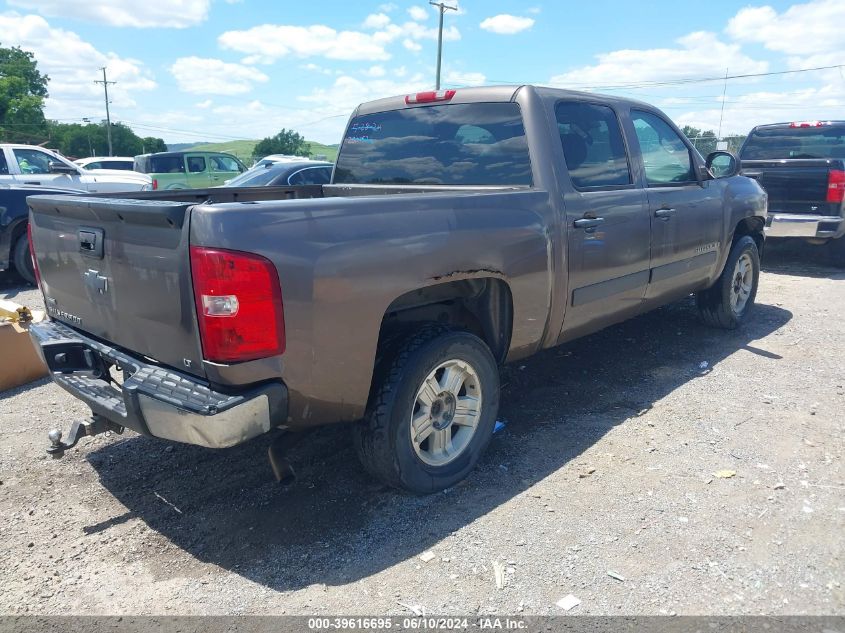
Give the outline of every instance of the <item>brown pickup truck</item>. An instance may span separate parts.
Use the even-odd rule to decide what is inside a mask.
[[[389,484],[420,493],[449,487],[466,476],[478,461],[493,433],[499,401],[499,366],[695,293],[704,320],[731,329],[749,317],[755,299],[766,216],[766,195],[755,181],[738,175],[737,159],[721,151],[704,160],[664,114],[643,102],[524,85],[425,92],[361,104],[348,123],[330,185],[279,188],[196,190],[87,197],[41,196],[30,198],[32,239],[41,288],[51,320],[30,329],[57,383],[90,405],[92,420],[74,426],[68,443],[52,431],[50,452],[59,455],[83,435],[126,427],[151,436],[217,448],[231,446],[273,430],[296,431],[333,422],[353,423],[355,444],[366,469]]]

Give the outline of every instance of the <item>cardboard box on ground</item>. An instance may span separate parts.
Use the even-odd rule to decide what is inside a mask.
[[[0,392],[26,384],[47,375],[48,371],[46,366],[41,359],[29,335],[28,328],[30,324],[39,322],[44,319],[44,313],[37,311],[32,312],[32,320],[27,322],[16,322],[9,320],[10,314],[19,313],[22,306],[6,301],[0,301]]]

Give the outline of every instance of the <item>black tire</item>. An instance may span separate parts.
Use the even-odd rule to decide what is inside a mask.
[[[724,329],[735,329],[747,320],[748,316],[753,310],[758,286],[760,270],[760,260],[757,245],[751,236],[741,236],[732,247],[722,272],[715,284],[709,288],[696,294],[696,304],[702,319],[707,325]],[[737,262],[745,255],[749,255],[752,267],[752,281],[750,294],[741,310],[735,310],[732,305],[731,298],[734,287]]]
[[[462,480],[474,468],[487,446],[492,436],[499,404],[499,375],[497,365],[487,345],[474,334],[433,325],[420,328],[400,343],[388,362],[384,363],[373,387],[364,421],[355,425],[353,432],[356,451],[363,466],[371,475],[391,486],[419,494],[433,493],[450,487]],[[412,443],[410,422],[418,390],[427,376],[441,364],[453,358],[471,366],[479,380],[483,396],[479,421],[466,447],[451,462],[438,466],[428,465],[418,456]]]
[[[17,273],[27,282],[32,285],[36,284],[35,274],[26,232],[16,240],[13,252],[13,264]]]
[[[833,266],[839,268],[845,268],[845,237],[839,237],[841,238],[829,240],[827,246],[829,263]]]

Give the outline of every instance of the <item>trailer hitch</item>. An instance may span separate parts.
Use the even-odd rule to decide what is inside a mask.
[[[63,435],[61,429],[53,429],[48,432],[48,438],[51,444],[45,451],[54,459],[58,459],[63,457],[66,450],[73,448],[83,437],[89,437],[111,431],[121,435],[124,430],[123,426],[116,424],[94,413],[90,420],[73,423],[70,429],[67,443],[62,441]]]

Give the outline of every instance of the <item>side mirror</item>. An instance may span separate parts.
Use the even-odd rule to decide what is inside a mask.
[[[77,168],[69,166],[64,163],[59,161],[54,161],[52,160],[48,162],[48,169],[49,173],[66,174],[78,174],[79,172]]]
[[[714,151],[709,154],[706,159],[706,167],[714,178],[724,178],[734,176],[738,174],[740,170],[740,164],[738,158],[732,153],[725,151]]]

